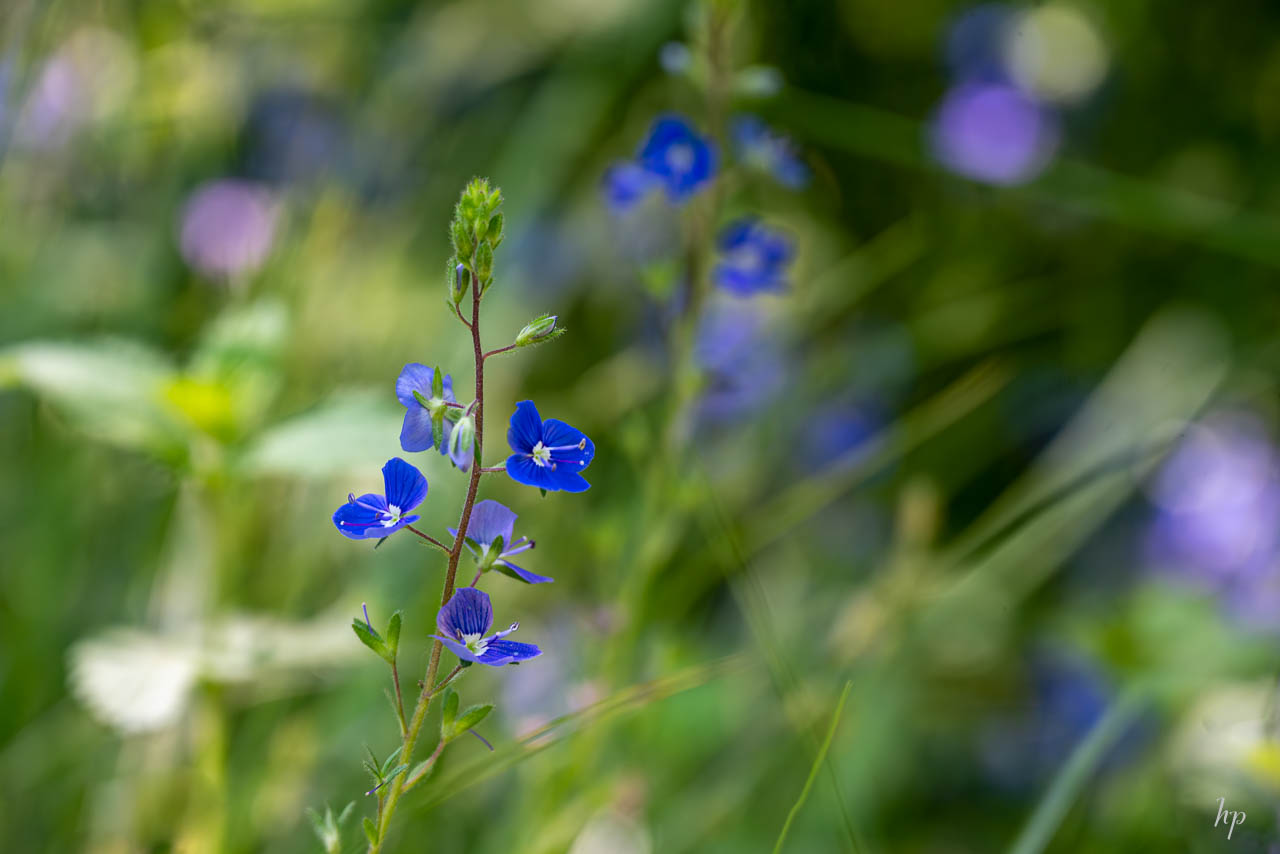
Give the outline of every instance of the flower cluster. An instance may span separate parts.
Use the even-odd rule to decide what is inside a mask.
[[[416,466],[396,456],[382,467],[383,493],[350,494],[331,516],[337,531],[352,540],[383,540],[403,530],[447,554],[448,565],[441,606],[436,618],[435,646],[421,696],[411,718],[405,716],[397,665],[401,615],[396,611],[383,634],[376,631],[366,615],[352,622],[357,638],[392,666],[396,708],[404,741],[395,758],[369,764],[379,799],[379,821],[365,820],[371,851],[378,851],[399,794],[420,780],[445,744],[461,733],[471,731],[493,706],[483,705],[459,712],[451,682],[475,662],[495,667],[524,662],[542,654],[538,646],[506,639],[519,625],[490,634],[494,619],[491,596],[478,587],[491,569],[523,583],[540,584],[554,580],[513,563],[513,558],[534,548],[533,540],[513,535],[517,514],[494,499],[475,501],[482,474],[505,473],[514,481],[546,492],[583,492],[590,487],[583,474],[594,458],[594,443],[581,431],[558,419],[543,419],[532,401],[519,401],[510,417],[507,437],[511,452],[502,466],[482,467],[483,373],[487,358],[548,341],[564,333],[550,314],[535,318],[516,335],[513,344],[485,353],[480,344],[480,301],[493,283],[493,252],[504,238],[500,192],[477,178],[461,196],[450,231],[455,251],[446,280],[449,310],[472,333],[475,354],[475,399],[465,404],[458,399],[453,376],[418,362],[406,364],[395,382],[395,396],[405,410],[399,441],[406,454],[436,450],[471,479],[457,526],[446,529],[453,541],[449,545],[414,526],[423,517],[417,512],[428,496],[428,480]],[[425,764],[411,774],[408,765],[428,705],[438,693],[445,697],[439,748]],[[464,550],[475,560],[475,574],[469,585],[454,589],[455,573]],[[446,649],[458,658],[458,667],[437,681],[440,651]],[[470,319],[463,313],[464,302],[470,302]]]

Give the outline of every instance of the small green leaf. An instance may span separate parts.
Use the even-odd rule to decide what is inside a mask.
[[[454,722],[456,718],[460,700],[459,696],[451,687],[447,687],[444,697],[444,701],[442,709],[441,730],[442,737],[446,737],[452,730]]]
[[[397,655],[402,622],[402,616],[401,612],[397,610],[391,616],[389,620],[386,632],[386,645],[389,649],[393,660]]]
[[[412,393],[417,402],[424,408],[430,409],[430,401],[421,392],[416,389],[413,389]]]
[[[429,774],[433,772],[435,767],[435,762],[431,759],[427,759],[420,762],[415,766],[406,779],[408,780],[419,781],[423,778],[424,773]],[[430,766],[429,770],[426,766]]]
[[[469,707],[460,714],[454,724],[454,733],[455,737],[480,724],[490,713],[494,707],[492,703],[475,705]]]
[[[378,841],[377,829],[372,819],[367,816],[363,818],[363,827],[366,837],[371,845],[376,845]]]
[[[381,637],[373,631],[359,618],[354,618],[352,625],[353,630],[360,641],[386,661],[390,662],[395,658]]]
[[[402,744],[386,758],[382,764],[380,773],[379,775],[380,779],[386,779],[394,775],[387,770],[395,761],[399,756],[404,748]]]
[[[438,365],[434,367],[432,382],[432,393],[433,397],[443,399],[444,391],[443,381],[444,375],[440,367]]]
[[[438,411],[431,417],[433,436],[433,448],[439,448],[442,444],[444,440],[443,422],[449,409],[443,409]]]
[[[344,824],[350,816],[357,803],[353,800],[348,803],[337,817],[336,822],[339,827]]]

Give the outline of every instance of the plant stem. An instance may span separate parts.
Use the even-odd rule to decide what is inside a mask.
[[[515,343],[507,346],[493,350],[483,354],[483,358],[487,359],[489,357],[496,355],[516,349],[517,345]]]
[[[466,499],[461,513],[454,544],[449,551],[449,560],[441,598],[441,607],[447,604],[453,593],[458,565],[480,482],[483,428],[483,377],[484,355],[480,334],[480,315],[481,287],[477,276],[472,287],[472,318],[470,323],[463,321],[471,331],[473,344],[475,397],[474,408],[475,430],[475,452]],[[443,647],[437,639],[433,644],[423,688],[416,705],[404,738],[400,762],[409,765],[431,701],[436,694],[435,683]],[[403,793],[409,769],[405,769],[392,782],[378,826],[377,841],[370,844],[368,854],[379,854],[386,837],[400,797]],[[452,679],[458,670],[445,679]]]
[[[422,766],[421,771],[411,779],[407,780],[402,791],[407,791],[423,779],[432,767],[441,754],[446,743],[442,737],[435,749]]]
[[[446,553],[450,553],[451,549],[438,540],[428,535],[409,525],[405,528],[429,543],[437,547]]]
[[[399,719],[402,740],[407,732],[407,725],[404,710],[403,701],[397,664],[395,660],[392,660],[391,665],[396,701],[396,707]]]

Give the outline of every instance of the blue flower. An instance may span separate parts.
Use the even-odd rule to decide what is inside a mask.
[[[799,189],[807,185],[811,176],[809,168],[800,157],[793,142],[787,137],[774,131],[758,117],[749,115],[735,117],[732,124],[731,134],[737,154],[746,164],[771,175],[781,184],[792,189]]]
[[[466,546],[476,559],[481,572],[493,569],[527,583],[541,583],[554,581],[551,577],[542,576],[524,569],[510,562],[507,558],[534,548],[535,543],[525,536],[513,541],[513,528],[518,515],[495,500],[484,500],[474,506],[467,531]],[[450,534],[457,537],[457,529],[449,528]]]
[[[579,474],[593,461],[594,445],[582,432],[563,422],[555,419],[542,420],[532,401],[521,401],[509,421],[508,442],[514,452],[506,461],[506,472],[517,482],[550,491],[584,492],[590,484]]]
[[[688,199],[713,177],[717,166],[717,158],[713,144],[707,139],[698,135],[686,121],[676,116],[663,116],[654,121],[648,137],[639,150],[636,160],[640,167],[660,180],[670,201],[678,203]]]
[[[367,494],[358,497],[349,494],[347,503],[339,507],[332,518],[339,532],[352,539],[381,539],[418,520],[419,515],[407,515],[424,500],[428,491],[428,484],[424,476],[412,465],[397,457],[388,461],[383,468],[385,495]]]
[[[434,369],[418,363],[405,364],[396,382],[396,395],[399,402],[407,408],[401,431],[400,442],[403,449],[408,452],[417,452],[427,450],[435,446],[432,425],[432,411],[415,396],[415,390],[425,401],[433,398]],[[452,424],[447,418],[443,420],[443,439],[439,446],[440,454],[446,454],[450,435],[452,431]],[[451,376],[447,375],[443,378],[443,401],[456,402],[453,390]]]
[[[639,202],[653,190],[661,185],[661,179],[641,166],[631,161],[623,161],[612,166],[606,171],[602,179],[602,187],[607,205],[616,212],[620,213],[629,209]]]
[[[738,296],[747,296],[758,292],[783,290],[786,286],[786,270],[794,256],[794,247],[789,238],[780,232],[764,225],[755,217],[745,217],[730,224],[720,234],[717,243],[720,256],[712,271],[713,280],[721,287]]]
[[[493,612],[489,596],[476,588],[465,587],[457,590],[446,605],[437,614],[437,627],[440,634],[434,636],[463,661],[483,663],[495,667],[511,663],[518,663],[541,655],[541,651],[536,645],[510,641],[503,639],[518,628],[518,623],[514,623],[506,630],[484,637],[493,624]]]

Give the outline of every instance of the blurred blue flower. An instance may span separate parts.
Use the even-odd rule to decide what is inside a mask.
[[[542,652],[536,645],[504,640],[505,636],[517,630],[519,623],[514,623],[507,629],[484,638],[493,623],[493,612],[489,596],[476,588],[465,587],[457,590],[437,615],[437,627],[439,634],[434,636],[463,661],[477,662],[496,667],[524,661],[539,656]]]
[[[781,184],[792,189],[798,189],[807,185],[811,177],[810,170],[800,157],[793,142],[787,137],[774,131],[759,116],[743,115],[735,118],[732,124],[731,133],[736,151],[745,164],[771,175]]]
[[[434,369],[418,363],[410,363],[405,365],[396,382],[396,397],[406,409],[400,437],[401,448],[407,452],[426,451],[434,446],[434,441],[430,410],[416,398],[415,391],[423,398],[429,400],[433,397]],[[456,402],[450,374],[443,377],[443,401]],[[439,446],[440,453],[445,455],[453,424],[446,418],[443,423],[443,439]]]
[[[277,89],[258,95],[250,108],[245,131],[245,168],[252,177],[271,183],[306,184],[332,177],[353,178],[354,153],[347,129],[340,120],[338,109],[323,96],[297,89]]]
[[[580,474],[592,461],[595,449],[593,442],[577,429],[557,419],[542,420],[532,401],[521,401],[509,421],[508,442],[514,452],[506,461],[506,471],[513,480],[549,491],[584,492],[590,485]]]
[[[1016,791],[1023,791],[1056,773],[1102,717],[1114,699],[1114,692],[1108,680],[1096,663],[1079,655],[1056,650],[1039,650],[1031,659],[1027,703],[1017,715],[998,718],[989,724],[980,740],[983,762],[997,781]],[[1106,755],[1104,767],[1113,768],[1133,758],[1143,739],[1144,724],[1138,720],[1118,738]]]
[[[682,117],[667,115],[656,119],[635,160],[643,169],[660,179],[668,197],[673,202],[683,202],[700,190],[714,176],[717,166],[717,159],[713,142],[699,135]]]
[[[776,341],[766,328],[763,316],[757,309],[746,304],[736,303],[732,305],[713,305],[705,313],[696,332],[695,358],[706,375],[700,408],[702,416],[712,421],[733,420],[771,401],[782,389],[785,377],[782,357]]]
[[[1056,116],[1015,87],[1003,84],[964,83],[952,89],[946,94],[933,119],[930,132],[933,154],[945,168],[967,178],[996,185],[1014,185],[1033,180],[1048,165],[1057,147],[1059,134]]]
[[[1221,595],[1231,612],[1251,623],[1280,625],[1280,611],[1275,608],[1280,592],[1280,456],[1270,440],[1265,425],[1252,413],[1216,413],[1193,427],[1164,464],[1151,486],[1151,499],[1158,509],[1146,538],[1147,558],[1154,566]]]
[[[794,246],[786,235],[763,224],[756,217],[745,217],[731,223],[722,230],[717,240],[717,248],[720,254],[712,272],[712,278],[720,287],[738,296],[746,296],[765,291],[785,290],[787,269],[794,256]]]
[[[802,455],[807,464],[814,469],[823,469],[839,461],[847,464],[861,458],[863,454],[855,452],[864,447],[883,427],[885,420],[879,408],[869,404],[832,404],[821,407],[805,421]]]
[[[662,183],[660,178],[634,162],[624,161],[611,166],[605,173],[602,179],[602,187],[607,205],[616,212],[624,212],[642,200],[649,192],[658,188]]]
[[[348,496],[348,502],[337,509],[332,518],[339,532],[351,539],[384,538],[419,519],[419,515],[409,515],[427,496],[428,484],[424,476],[413,466],[397,457],[388,461],[382,469],[385,495],[369,493],[356,498],[353,494]]]
[[[1002,3],[987,3],[964,10],[953,21],[947,32],[944,45],[945,61],[956,80],[967,82],[1008,82],[1010,78],[1005,59],[1006,39],[1014,20],[1014,8]]]
[[[495,500],[484,500],[474,506],[467,531],[466,545],[483,570],[491,568],[518,580],[533,584],[551,582],[552,578],[536,574],[511,563],[508,558],[534,548],[535,542],[523,536],[517,540],[513,540],[513,528],[518,515]],[[457,530],[449,527],[450,534],[457,537]]]

